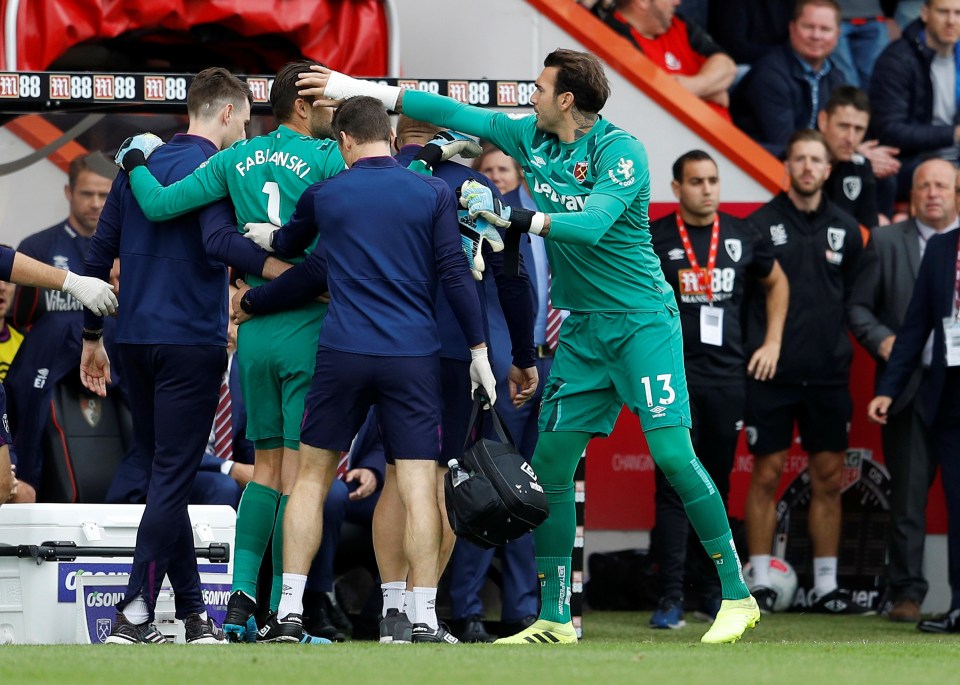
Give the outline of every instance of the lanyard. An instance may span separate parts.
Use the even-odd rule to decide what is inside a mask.
[[[678,210],[675,214],[679,235],[689,263],[693,270],[697,275],[701,292],[705,292],[709,303],[713,304],[712,276],[717,260],[719,237],[719,214],[715,214],[710,241],[706,271],[700,268],[685,225]],[[960,253],[958,253],[958,279],[960,279]]]

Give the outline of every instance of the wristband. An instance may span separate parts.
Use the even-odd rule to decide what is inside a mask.
[[[131,149],[123,156],[123,168],[128,174],[135,168],[146,165],[146,159],[143,152],[138,149]]]
[[[442,161],[443,150],[439,145],[430,144],[422,146],[413,161],[419,161],[425,164],[428,168],[432,169]]]
[[[82,340],[89,341],[93,342],[101,340],[103,333],[103,328],[95,330],[91,329],[83,328],[82,333]]]
[[[543,213],[516,207],[511,207],[510,216],[510,228],[519,232],[528,232],[539,236],[543,229],[545,221]]]

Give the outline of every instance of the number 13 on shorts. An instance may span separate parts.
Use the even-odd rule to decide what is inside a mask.
[[[640,379],[644,389],[647,406],[652,408],[655,404],[660,405],[668,405],[674,402],[676,394],[671,385],[671,378],[672,374],[659,374],[652,382],[650,376],[645,376]],[[655,403],[653,397],[653,388],[656,387],[658,398]]]

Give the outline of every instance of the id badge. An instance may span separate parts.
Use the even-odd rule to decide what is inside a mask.
[[[945,339],[946,357],[946,365],[949,367],[955,367],[960,366],[960,321],[952,317],[947,317],[943,319]]]
[[[704,305],[700,311],[700,339],[703,344],[718,346],[722,346],[723,342],[723,318],[724,310],[720,308]]]

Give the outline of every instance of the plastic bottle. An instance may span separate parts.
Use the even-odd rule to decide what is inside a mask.
[[[465,470],[461,468],[457,459],[452,459],[447,463],[451,473],[452,484],[454,488],[469,478],[471,476]]]

